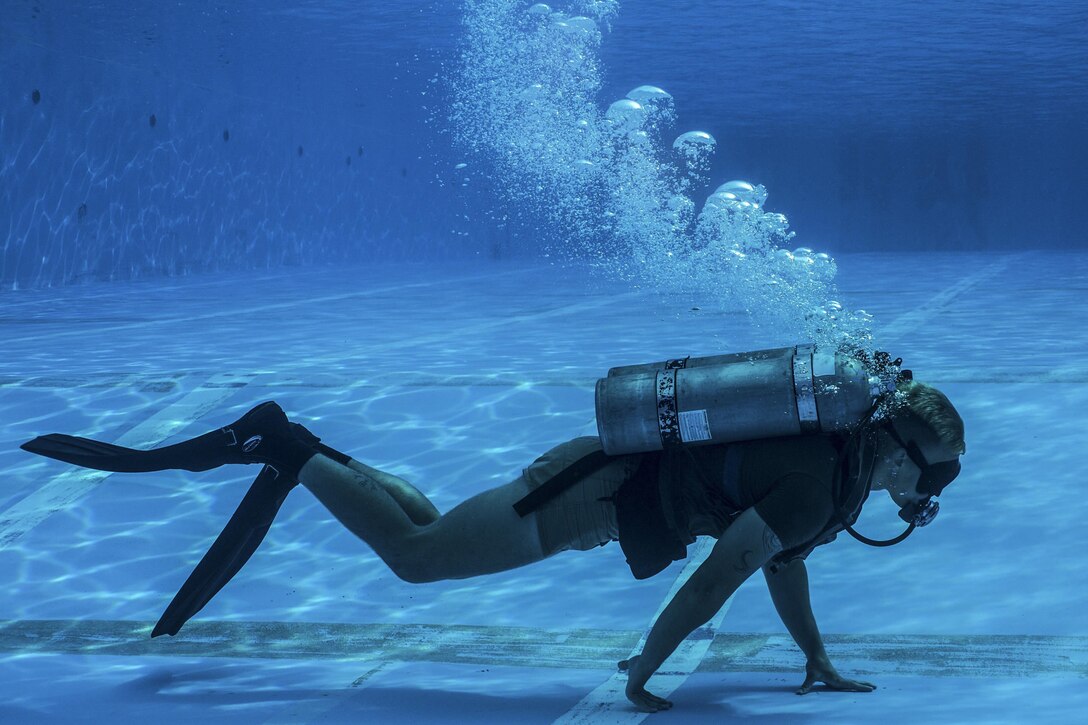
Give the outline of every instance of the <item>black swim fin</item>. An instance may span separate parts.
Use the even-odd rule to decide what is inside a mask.
[[[181,443],[149,450],[137,450],[99,441],[62,434],[50,434],[33,439],[20,447],[26,451],[83,467],[114,472],[145,472],[174,469],[197,472],[209,470],[223,465],[261,463],[274,466],[283,473],[297,476],[298,471],[313,453],[311,447],[297,438],[282,409],[272,400],[255,407],[234,423]]]
[[[185,623],[205,606],[242,567],[249,559],[264,539],[285,498],[298,481],[278,472],[270,466],[265,466],[254,481],[224,528],[170,603],[151,633],[151,638],[164,634],[175,635]]]
[[[266,465],[254,481],[229,521],[173,599],[152,631],[152,638],[164,634],[175,635],[186,622],[203,608],[237,573],[249,559],[263,540],[286,497],[299,481]],[[320,443],[320,439],[300,424],[290,423],[291,429],[295,437],[311,448],[344,465],[349,465],[351,457]]]
[[[38,437],[20,446],[23,450],[64,462],[87,468],[117,472],[148,472],[174,468],[193,471],[205,471],[217,466],[206,457],[196,461],[192,458],[163,455],[167,449],[137,450],[91,439],[56,433]]]
[[[62,434],[51,434],[39,437],[22,445],[23,450],[87,468],[117,472],[146,472],[173,469],[202,471],[233,463],[261,463],[265,464],[222,531],[173,599],[152,631],[152,638],[164,634],[175,635],[186,622],[206,605],[244,565],[262,542],[287,495],[298,483],[298,474],[305,463],[318,452],[344,465],[349,465],[351,457],[320,443],[320,439],[300,424],[289,422],[282,410],[273,400],[256,406],[233,424],[181,443],[149,450],[137,450],[99,441]]]

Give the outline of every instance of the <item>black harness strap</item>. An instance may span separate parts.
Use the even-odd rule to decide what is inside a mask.
[[[599,470],[613,459],[601,450],[597,450],[583,456],[553,476],[512,506],[521,518],[538,509],[581,480]]]

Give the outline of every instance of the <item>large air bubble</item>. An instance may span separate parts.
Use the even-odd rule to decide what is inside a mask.
[[[678,136],[673,143],[673,149],[688,158],[700,158],[713,152],[717,142],[709,133],[701,131],[691,131]]]
[[[768,196],[767,190],[761,185],[755,186],[749,182],[740,180],[732,180],[721,185],[716,189],[716,193],[730,193],[736,196],[736,198],[743,202],[748,202],[757,207],[762,207]]]
[[[662,89],[655,86],[643,85],[631,90],[626,97],[642,104],[653,102],[666,102],[672,99],[671,95]]]
[[[633,100],[625,99],[612,103],[605,114],[606,118],[617,132],[627,133],[639,130],[646,119],[646,112],[641,104]]]

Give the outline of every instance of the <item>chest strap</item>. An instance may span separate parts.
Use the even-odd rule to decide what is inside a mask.
[[[521,518],[538,509],[583,479],[599,470],[609,463],[613,458],[600,450],[596,450],[578,459],[543,483],[512,506]]]

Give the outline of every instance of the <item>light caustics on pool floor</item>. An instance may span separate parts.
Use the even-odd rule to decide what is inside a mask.
[[[493,402],[466,409],[460,394],[436,404],[449,391],[529,392],[536,396],[519,402],[522,425],[551,427],[547,437],[585,433],[593,376],[613,363],[658,358],[663,350],[699,353],[764,341],[766,333],[745,331],[728,311],[667,308],[653,295],[571,281],[551,269],[422,275],[417,270],[387,271],[364,280],[313,273],[296,287],[249,277],[224,282],[235,293],[229,310],[215,301],[221,292],[198,281],[159,291],[155,307],[169,314],[147,314],[123,285],[96,299],[88,291],[70,290],[5,308],[5,321],[35,320],[8,340],[21,369],[3,366],[3,393],[15,437],[43,432],[42,428],[86,405],[104,410],[101,419],[82,424],[114,429],[120,416],[128,427],[114,441],[154,446],[251,399],[285,395],[309,403],[314,418],[330,407],[351,421],[377,396],[420,390],[406,430],[382,434],[411,436],[436,459],[451,451],[450,426],[488,427],[490,468],[531,457],[538,443],[518,440],[513,452],[499,444],[514,433]],[[28,462],[6,452],[19,496],[3,508],[3,555],[27,562],[6,603],[0,627],[0,651],[8,655],[112,656],[140,668],[152,657],[370,661],[378,652],[384,661],[611,671],[644,637],[653,606],[614,625],[605,614],[611,604],[600,595],[601,612],[564,627],[557,617],[514,626],[478,624],[506,596],[528,610],[542,594],[513,586],[437,590],[430,608],[383,611],[379,605],[329,602],[328,615],[341,623],[321,623],[321,610],[290,613],[254,600],[240,586],[221,595],[240,611],[227,621],[197,617],[176,638],[148,639],[151,623],[125,614],[126,599],[146,608],[147,589],[164,598],[160,583],[124,581],[139,568],[121,569],[101,586],[119,602],[113,610],[79,598],[79,561],[104,562],[121,551],[114,541],[91,541],[86,555],[72,546],[108,526],[117,531],[139,520],[142,509],[110,510],[108,504],[132,480],[52,467],[23,471]],[[1048,555],[1061,566],[1056,541],[1036,535],[1037,521],[1067,533],[1060,547],[1075,546],[1077,503],[1038,509],[1065,485],[1059,479],[1025,503],[1020,488],[967,485],[933,535],[987,540],[1002,555],[968,571],[945,551],[935,560],[924,547],[882,558],[837,544],[812,567],[833,632],[850,632],[850,613],[867,606],[879,612],[880,592],[826,592],[821,580],[843,576],[838,560],[863,561],[894,583],[922,565],[944,593],[927,595],[928,613],[915,604],[884,610],[882,628],[952,632],[960,619],[989,634],[826,634],[829,652],[841,669],[855,676],[1078,680],[1088,676],[1088,640],[1076,624],[1076,612],[1053,602],[1069,596],[1027,563]],[[1004,443],[1033,427],[1053,439],[1053,448],[1041,452],[1059,476],[1063,430],[1032,424],[1076,391],[1065,383],[1088,381],[1088,371],[1074,353],[1084,329],[1073,305],[1084,264],[1071,257],[1008,255],[983,260],[939,255],[929,258],[840,259],[855,280],[889,277],[881,314],[883,340],[908,349],[911,363],[940,385],[954,385],[971,419],[969,483],[1000,475],[1003,467],[1026,473],[1031,463]],[[701,673],[803,672],[803,658],[786,634],[755,634],[751,607],[736,606],[691,639],[702,648],[660,674],[682,678]],[[315,560],[351,556],[337,543],[265,558],[241,576],[284,576]],[[1017,571],[1047,619],[1022,620],[1000,612],[1009,571]],[[207,542],[194,530],[184,542],[148,538],[147,546],[172,569]],[[342,357],[305,358],[316,318],[324,340],[347,341],[364,329],[367,339],[340,347]],[[995,494],[1030,508],[1030,516],[993,521],[977,514]],[[202,493],[166,489],[145,494],[171,498],[170,511],[207,508]],[[594,564],[565,559],[565,575],[597,582]],[[320,578],[293,580],[299,591],[324,592],[329,583]],[[121,371],[124,353],[144,349],[142,368]],[[478,481],[458,481],[444,501],[461,500]],[[110,399],[142,390],[122,413],[108,406]],[[974,603],[970,615],[941,608],[943,599]],[[1075,618],[1040,635],[1015,634],[1059,622],[1061,611]],[[49,512],[87,527],[53,530]],[[245,321],[273,317],[278,324],[245,331]],[[42,561],[51,558],[63,576],[41,574]],[[83,317],[73,322],[64,311],[78,302]],[[440,605],[446,619],[425,623]],[[1017,414],[989,414],[998,403]],[[80,347],[94,338],[118,344]],[[184,525],[180,519],[158,530],[167,533]],[[1019,544],[1000,538],[1015,529]],[[1082,581],[1070,570],[1064,581]]]

